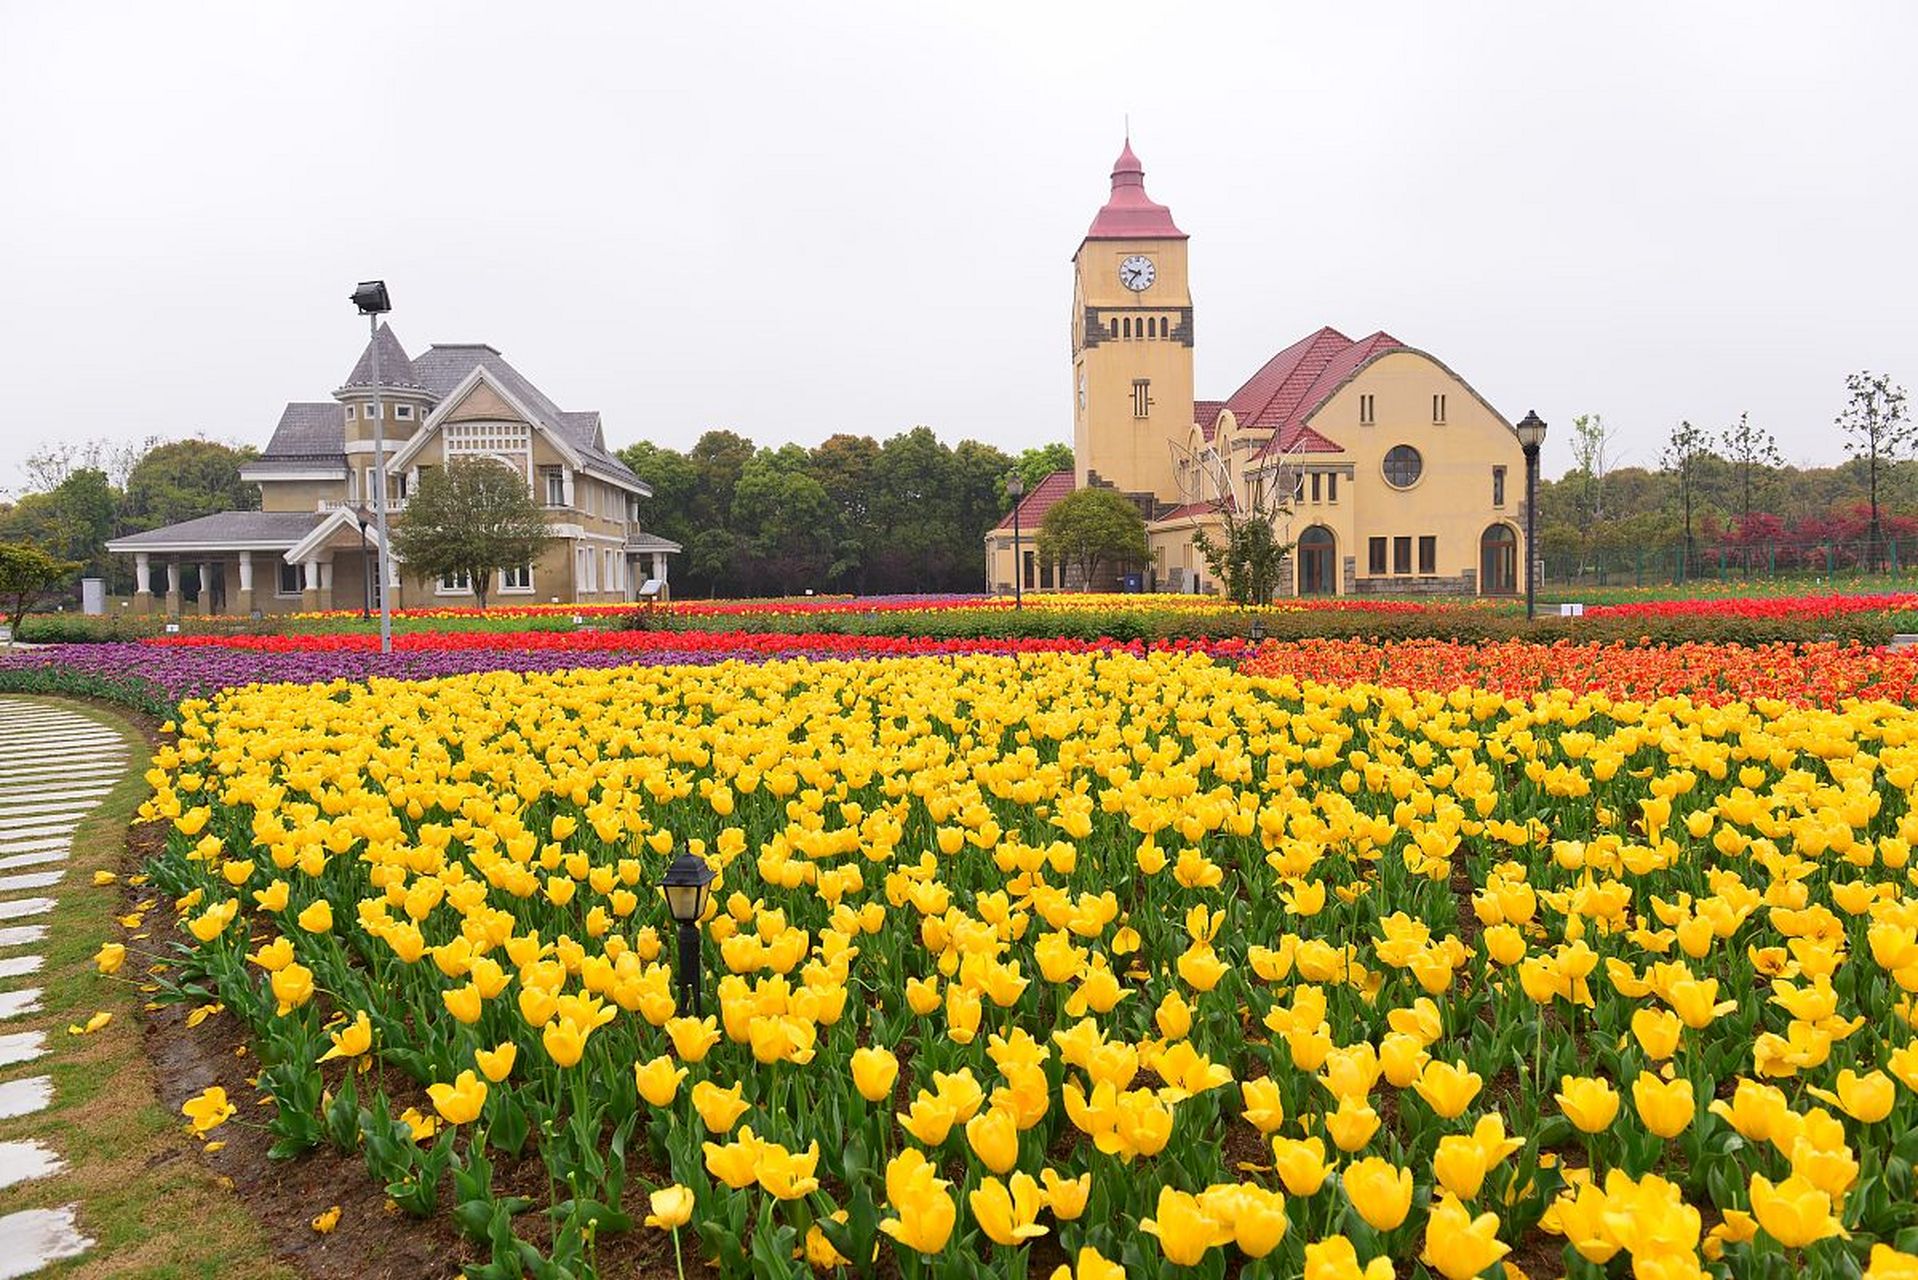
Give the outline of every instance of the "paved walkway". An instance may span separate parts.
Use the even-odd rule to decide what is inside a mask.
[[[45,1030],[22,1028],[40,1008],[40,945],[46,938],[45,918],[55,905],[76,825],[112,788],[128,766],[128,748],[121,735],[78,713],[40,703],[0,696],[0,1189],[42,1179],[65,1168],[61,1155],[37,1140],[19,1140],[8,1133],[10,1120],[46,1109],[53,1101],[53,1080],[35,1069],[50,1048]],[[94,1243],[81,1232],[75,1203],[28,1209],[0,1216],[0,1280],[32,1275],[50,1263],[84,1254]]]

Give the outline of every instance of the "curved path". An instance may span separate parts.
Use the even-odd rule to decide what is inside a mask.
[[[128,767],[128,748],[122,736],[84,715],[40,702],[0,696],[0,1189],[33,1182],[65,1168],[60,1154],[39,1142],[10,1139],[9,1121],[46,1109],[53,1100],[52,1079],[34,1068],[50,1050],[45,1031],[20,1029],[40,1009],[40,946],[46,938],[45,917],[54,909],[77,823],[110,792]],[[78,1206],[53,1204],[0,1215],[0,1280],[31,1275],[52,1262],[79,1256],[93,1246],[78,1222]]]

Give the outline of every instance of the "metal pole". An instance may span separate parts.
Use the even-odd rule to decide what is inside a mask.
[[[678,1009],[681,1016],[702,1017],[701,981],[699,971],[700,960],[699,931],[693,923],[681,923],[678,927],[678,963],[680,986]]]
[[[1020,508],[1023,498],[1016,498],[1013,514],[1014,524],[1014,546],[1015,610],[1022,610],[1023,562],[1021,543]]]
[[[1527,486],[1525,554],[1526,558],[1526,607],[1528,622],[1536,619],[1536,568],[1537,560],[1534,543],[1536,519],[1537,481],[1539,457],[1539,448],[1534,446],[1524,450],[1527,468]]]
[[[390,555],[386,506],[385,460],[379,355],[377,339],[380,316],[376,313],[369,316],[371,336],[373,399],[375,419],[375,515],[379,541],[378,567],[380,588],[380,652],[389,655],[392,649],[390,595]]]
[[[356,514],[356,524],[359,530],[362,546],[361,570],[363,581],[363,598],[362,621],[366,620],[370,617],[371,589],[372,582],[366,537],[366,523]]]

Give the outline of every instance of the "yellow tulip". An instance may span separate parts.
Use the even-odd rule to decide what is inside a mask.
[[[1617,1114],[1621,1100],[1608,1081],[1595,1077],[1575,1077],[1567,1075],[1562,1077],[1560,1090],[1555,1095],[1562,1113],[1581,1131],[1590,1134],[1602,1132],[1609,1127]]]
[[[1318,1137],[1296,1139],[1274,1136],[1271,1140],[1276,1170],[1288,1193],[1294,1196],[1307,1197],[1315,1195],[1332,1170],[1327,1162],[1324,1142]]]
[[[455,1125],[470,1123],[480,1115],[488,1093],[488,1086],[469,1070],[462,1070],[453,1084],[436,1083],[428,1086],[428,1093],[436,1111],[448,1124]]]
[[[316,901],[299,913],[297,920],[299,927],[307,932],[317,934],[330,932],[333,926],[333,915],[330,903],[325,898]]]
[[[1072,1266],[1061,1265],[1054,1270],[1048,1280],[1126,1280],[1125,1270],[1119,1263],[1106,1259],[1093,1246],[1081,1246]]]
[[[673,1057],[662,1054],[645,1063],[634,1065],[635,1083],[640,1096],[653,1107],[665,1107],[671,1104],[677,1094],[680,1083],[688,1073],[688,1068],[678,1065]]]
[[[1046,1228],[1036,1224],[1036,1218],[1045,1205],[1045,1199],[1037,1184],[1028,1174],[1013,1174],[1009,1186],[995,1176],[988,1176],[968,1198],[973,1217],[985,1234],[997,1244],[1009,1247],[1046,1234]]]
[[[1431,1211],[1427,1221],[1421,1260],[1434,1268],[1448,1280],[1471,1280],[1510,1252],[1509,1247],[1498,1240],[1499,1218],[1487,1212],[1474,1218],[1455,1195],[1446,1193]]]
[[[498,1083],[504,1081],[511,1072],[516,1061],[517,1045],[507,1040],[491,1050],[475,1050],[475,1063],[489,1082]]]
[[[1445,1190],[1462,1199],[1477,1197],[1489,1168],[1487,1152],[1470,1135],[1444,1135],[1438,1141],[1432,1163],[1435,1178]]]
[[[126,955],[126,946],[116,942],[108,942],[103,944],[93,958],[97,972],[103,975],[116,974],[123,965]]]
[[[574,1067],[582,1058],[587,1037],[572,1022],[557,1018],[545,1025],[542,1031],[542,1044],[549,1058],[562,1069]]]
[[[1634,1105],[1641,1120],[1649,1131],[1664,1139],[1673,1139],[1690,1125],[1695,1115],[1696,1103],[1691,1082],[1682,1077],[1666,1082],[1643,1070],[1635,1079],[1632,1088]]]
[[[1091,1174],[1087,1172],[1071,1179],[1064,1178],[1051,1168],[1041,1170],[1040,1181],[1049,1207],[1055,1217],[1063,1221],[1076,1220],[1084,1213],[1091,1188]]]
[[[189,1099],[182,1105],[181,1110],[191,1123],[192,1132],[196,1135],[203,1135],[218,1127],[235,1114],[237,1109],[230,1103],[223,1088],[219,1086],[210,1086],[199,1094]]]
[[[801,1199],[819,1187],[815,1174],[820,1153],[819,1145],[815,1140],[804,1153],[791,1152],[777,1143],[759,1142],[756,1152],[755,1176],[763,1190],[781,1200]]]
[[[741,1126],[737,1140],[727,1144],[717,1144],[709,1141],[702,1144],[706,1170],[735,1191],[755,1184],[758,1180],[758,1149],[761,1143],[749,1126]]]
[[[743,1083],[736,1083],[729,1089],[722,1089],[710,1081],[701,1081],[694,1085],[692,1091],[693,1104],[707,1130],[716,1133],[728,1133],[750,1106],[743,1100]]]
[[[1263,1134],[1271,1134],[1282,1126],[1285,1118],[1280,1088],[1277,1080],[1268,1076],[1240,1081],[1244,1118],[1255,1126]]]
[[[1185,1192],[1162,1186],[1159,1190],[1154,1216],[1139,1222],[1140,1230],[1155,1236],[1166,1259],[1177,1266],[1197,1266],[1209,1250],[1231,1242],[1231,1231],[1204,1211],[1197,1197]]]
[[[892,1096],[899,1069],[898,1059],[891,1051],[871,1047],[863,1047],[855,1050],[851,1057],[850,1067],[855,1086],[863,1098],[874,1103],[889,1100]]]
[[[1357,1259],[1356,1249],[1347,1237],[1340,1235],[1306,1245],[1305,1251],[1303,1280],[1393,1280],[1394,1270],[1389,1258],[1381,1257],[1372,1259],[1361,1267]]]
[[[676,1184],[650,1192],[649,1198],[649,1213],[645,1216],[643,1225],[664,1230],[673,1230],[687,1223],[690,1219],[695,1206],[695,1198],[692,1190]]]
[[[1763,1175],[1754,1173],[1751,1177],[1749,1191],[1753,1214],[1764,1231],[1786,1248],[1800,1248],[1831,1236],[1842,1234],[1842,1227],[1833,1215],[1830,1195],[1796,1173],[1775,1185]]]
[[[1680,1041],[1683,1024],[1676,1014],[1669,1011],[1642,1008],[1634,1012],[1631,1021],[1632,1033],[1644,1052],[1654,1061],[1663,1061],[1673,1056]]]
[[[1017,1162],[1019,1153],[1019,1131],[1013,1117],[1008,1111],[995,1107],[978,1114],[965,1123],[965,1131],[970,1148],[993,1174],[1003,1175],[1010,1172]]]
[[[372,1028],[369,1016],[365,1011],[359,1011],[353,1021],[337,1031],[329,1033],[332,1046],[318,1061],[357,1057],[369,1051],[372,1041]]]
[[[470,982],[457,987],[441,991],[442,1002],[449,1013],[458,1021],[466,1025],[472,1025],[478,1022],[483,1013],[483,1000],[477,988]]]
[[[1415,1082],[1414,1089],[1440,1117],[1451,1119],[1458,1117],[1478,1094],[1483,1086],[1482,1077],[1469,1069],[1463,1061],[1453,1064],[1435,1061],[1427,1064]]]
[[[277,1012],[279,1016],[284,1016],[310,1001],[314,992],[312,971],[294,962],[271,974],[271,988],[278,1003]]]
[[[1413,1182],[1410,1170],[1397,1167],[1381,1157],[1366,1157],[1347,1167],[1341,1178],[1347,1198],[1362,1218],[1376,1230],[1389,1231],[1402,1224],[1410,1210]]]
[[[886,1173],[886,1202],[896,1215],[882,1220],[879,1225],[881,1230],[900,1244],[921,1253],[936,1253],[943,1249],[956,1222],[957,1206],[947,1193],[949,1183],[936,1177],[936,1169],[917,1148],[907,1148],[887,1163]]]
[[[1340,1099],[1338,1107],[1324,1115],[1323,1122],[1339,1149],[1346,1152],[1355,1152],[1366,1146],[1382,1123],[1375,1109],[1361,1101],[1346,1097]]]

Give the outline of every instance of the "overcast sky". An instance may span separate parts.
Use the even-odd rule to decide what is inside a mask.
[[[285,400],[326,398],[355,360],[365,335],[345,296],[365,276],[388,280],[403,343],[489,341],[567,409],[601,409],[612,445],[647,438],[684,448],[708,427],[809,445],[838,430],[885,436],[918,423],[1009,448],[1070,436],[1069,259],[1104,196],[1126,115],[1153,194],[1191,236],[1199,395],[1223,398],[1274,351],[1325,323],[1356,337],[1380,328],[1445,360],[1512,420],[1533,407],[1552,424],[1545,471],[1562,470],[1571,416],[1598,411],[1618,431],[1625,462],[1648,462],[1680,416],[1716,429],[1747,409],[1795,461],[1835,461],[1845,373],[1867,367],[1918,385],[1918,4],[1544,4],[934,4],[48,3],[0,2],[0,390],[0,488],[19,483],[18,462],[44,439],[195,434],[263,445]]]

